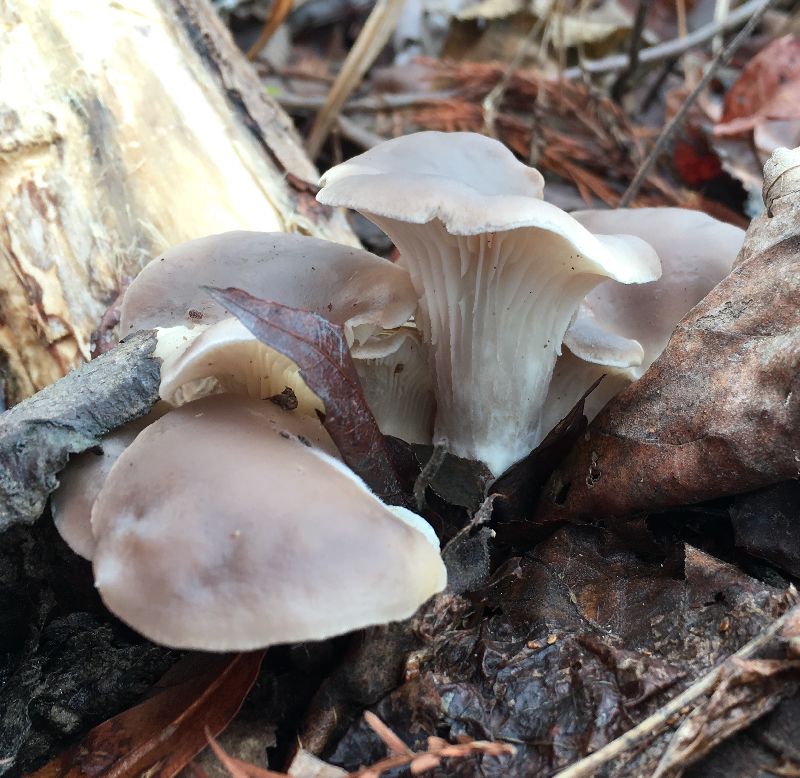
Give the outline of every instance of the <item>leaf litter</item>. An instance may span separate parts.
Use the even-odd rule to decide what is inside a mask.
[[[794,398],[796,317],[792,319],[797,248],[788,213],[771,210],[754,224],[734,279],[683,322],[668,353],[640,386],[585,432],[579,409],[569,417],[560,433],[519,470],[496,482],[478,520],[469,523],[479,499],[464,484],[464,470],[444,467],[425,487],[426,514],[449,543],[445,551],[454,585],[407,622],[365,631],[327,646],[272,649],[251,695],[282,743],[268,763],[299,776],[352,774],[371,777],[403,766],[413,774],[506,776],[580,772],[581,761],[620,739],[708,677],[706,690],[606,766],[615,775],[750,775],[761,769],[779,775],[800,775],[796,596],[785,585],[798,570],[792,539],[798,506],[790,434],[797,429],[795,405],[778,410],[776,396],[759,405],[754,385],[786,389],[781,399]],[[150,660],[150,672],[107,702],[108,712],[124,711],[79,740],[102,739],[108,761],[100,774],[141,774],[137,753],[156,757],[149,774],[175,774],[207,741],[234,776],[284,775],[225,754],[213,740],[256,681],[257,656],[230,658],[208,676],[196,665],[185,682],[131,706],[175,654],[138,642],[117,625],[57,602],[57,584],[87,572],[31,560],[35,529],[14,527],[17,536],[4,535],[2,617],[30,627],[31,643],[4,649],[17,663],[0,681],[16,694],[17,710],[42,716],[42,688],[65,683],[37,660],[37,645],[74,630],[103,635],[95,650],[126,652],[129,669]],[[406,105],[357,111],[345,104],[345,115],[372,116],[371,130],[384,133],[417,128],[470,129],[495,133],[519,154],[571,183],[583,200],[615,204],[641,162],[653,132],[583,81],[557,83],[502,63],[422,61],[438,90]],[[293,312],[228,289],[225,300],[272,345],[282,344],[326,404],[326,424],[349,464],[386,497],[407,501],[426,458],[383,438],[369,417],[341,334],[299,310]],[[795,45],[779,39],[742,72],[730,91],[716,133],[758,131],[769,122],[794,118],[781,90],[790,63],[780,52]],[[713,207],[680,187],[663,161],[636,202]],[[713,498],[714,537],[730,535],[729,546],[698,536],[686,544],[687,503]],[[90,717],[69,723],[74,699],[60,713],[63,733],[27,758],[26,766],[40,766],[42,755],[84,732]],[[13,584],[36,568],[41,587],[29,612],[12,603]],[[133,388],[137,412],[152,402],[152,382],[134,386],[144,362],[133,360],[118,369]],[[93,429],[78,442],[46,439],[41,450],[58,454],[92,446],[104,429]],[[40,774],[99,774],[81,768],[73,746]],[[690,365],[704,376],[688,421],[682,377]],[[754,579],[736,564],[752,555],[782,570]],[[730,659],[785,617],[783,633],[762,641],[756,655]],[[18,727],[0,769],[7,770],[34,724]],[[487,127],[483,102],[499,85],[498,110]],[[171,726],[197,703],[215,721],[206,732],[206,715]],[[755,347],[773,338],[773,360],[757,361]],[[130,410],[116,408],[103,419],[103,428],[114,428]],[[45,497],[57,465],[47,464],[37,499]],[[217,699],[207,691],[228,675],[236,679]],[[99,679],[76,678],[76,697]],[[665,507],[678,513],[683,527],[662,519]],[[78,399],[87,380],[79,377],[70,395]],[[291,772],[304,760],[320,772]],[[547,478],[536,524],[530,521]],[[726,561],[697,546],[707,541]],[[753,418],[771,420],[767,430],[751,423]],[[724,371],[734,357],[739,374]],[[290,746],[299,731],[304,749]],[[590,502],[586,474],[593,473]],[[578,446],[560,462],[574,439]],[[638,425],[646,440],[630,433]]]

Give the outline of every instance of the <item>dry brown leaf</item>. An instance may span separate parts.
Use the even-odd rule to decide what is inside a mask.
[[[137,778],[146,772],[164,778],[176,775],[207,745],[206,732],[217,734],[223,730],[236,714],[258,675],[264,651],[229,656],[201,657],[192,654],[179,668],[171,670],[159,685],[164,687],[170,678],[175,683],[135,707],[99,725],[77,744],[33,774],[30,778],[73,778],[109,776],[116,778]],[[198,662],[204,663],[201,673],[187,676]]]
[[[800,119],[800,36],[787,35],[777,40],[773,41],[749,62],[726,95],[721,121],[714,127],[714,134],[720,137],[734,137],[749,133],[757,126],[769,120],[783,120]]]

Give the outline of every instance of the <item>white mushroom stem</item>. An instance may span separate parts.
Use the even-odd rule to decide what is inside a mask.
[[[421,301],[417,322],[430,345],[436,382],[437,415],[434,441],[446,439],[455,455],[483,461],[496,476],[534,449],[544,436],[542,411],[555,361],[565,332],[578,305],[588,292],[612,272],[595,259],[590,259],[562,234],[567,216],[559,213],[554,229],[524,228],[466,236],[450,234],[439,220],[410,225],[368,214],[395,242]],[[610,239],[610,247],[620,255],[605,264],[625,265],[626,253],[633,254],[643,246]],[[638,259],[630,275],[649,279],[657,276],[657,261],[651,251],[647,271]],[[595,256],[608,254],[607,248],[575,224],[565,226],[586,233],[578,237],[591,241]]]
[[[410,443],[431,444],[435,411],[434,384],[428,364],[427,348],[421,341],[415,328],[404,327],[399,330],[374,337],[361,347],[353,351],[354,364],[359,375],[367,402],[382,433],[397,437]]]

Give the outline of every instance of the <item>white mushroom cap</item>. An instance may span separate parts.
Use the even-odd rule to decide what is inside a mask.
[[[611,398],[626,388],[635,378],[634,371],[636,366],[604,365],[585,361],[571,352],[568,347],[564,347],[556,362],[543,413],[542,428],[549,432],[573,409],[581,397],[598,379],[603,379],[585,399],[583,413],[589,420],[593,419]]]
[[[460,457],[482,460],[496,476],[530,452],[543,438],[541,414],[556,357],[566,330],[582,298],[606,276],[627,284],[652,281],[661,273],[654,249],[635,236],[596,236],[558,208],[539,199],[539,189],[530,182],[541,178],[528,168],[528,188],[523,187],[519,169],[507,186],[498,162],[480,155],[479,149],[496,142],[466,133],[419,133],[382,144],[324,174],[318,199],[325,204],[354,207],[382,228],[396,244],[419,297],[418,324],[432,351],[436,382],[436,442],[447,439],[450,449]]]
[[[349,344],[363,342],[377,329],[401,326],[413,313],[417,300],[406,272],[389,261],[359,249],[294,234],[237,231],[210,236],[179,245],[149,263],[134,280],[125,294],[121,309],[120,333],[122,337],[136,330],[160,327],[211,325],[230,315],[212,299],[202,287],[239,287],[257,297],[316,312],[333,322],[344,325]]]
[[[697,211],[675,208],[642,208],[576,212],[572,215],[589,230],[607,233],[622,231],[639,236],[653,246],[661,258],[663,271],[659,281],[631,287],[608,280],[596,286],[586,297],[564,338],[564,344],[569,350],[560,358],[547,402],[546,417],[552,426],[571,409],[586,389],[603,373],[606,377],[587,399],[585,410],[590,421],[611,398],[646,371],[664,349],[676,325],[711,289],[729,273],[744,240],[744,231]]]
[[[157,334],[160,342],[155,353],[162,357],[160,397],[174,406],[217,391],[242,394],[254,399],[265,399],[281,394],[287,387],[294,393],[299,413],[314,416],[316,411],[324,412],[324,404],[306,385],[295,362],[261,342],[237,319],[227,318],[205,328],[197,328],[188,334],[199,333],[185,348],[177,349],[162,345],[162,338],[171,339],[179,328],[158,329]]]
[[[322,639],[373,624],[406,618],[423,602],[446,585],[446,575],[433,531],[411,512],[386,507],[346,466],[316,447],[303,443],[313,419],[282,410],[273,404],[221,394],[179,407],[143,431],[116,462],[95,504],[91,521],[98,541],[94,559],[96,585],[110,610],[148,638],[173,647],[239,652],[278,643]]]
[[[398,330],[374,336],[364,345],[353,353],[355,367],[361,380],[367,402],[382,433],[400,438],[408,443],[431,444],[435,411],[434,384],[429,365],[427,350],[415,327],[405,326]]]
[[[321,178],[322,190],[316,199],[325,204],[350,208],[361,212],[422,225],[434,219],[441,219],[449,233],[456,235],[477,234],[476,225],[481,225],[480,231],[504,230],[528,224],[528,200],[542,198],[544,180],[539,171],[518,161],[510,150],[498,141],[476,133],[463,132],[449,133],[428,131],[389,140],[327,171]]]

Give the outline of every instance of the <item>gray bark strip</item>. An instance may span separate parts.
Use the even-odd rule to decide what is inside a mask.
[[[158,399],[160,376],[160,360],[152,356],[157,340],[151,330],[135,334],[117,347],[93,361],[81,366],[60,380],[0,415],[0,532],[17,523],[33,523],[43,512],[48,495],[58,486],[57,474],[66,464],[70,455],[79,453],[98,445],[104,434],[147,413]]]

